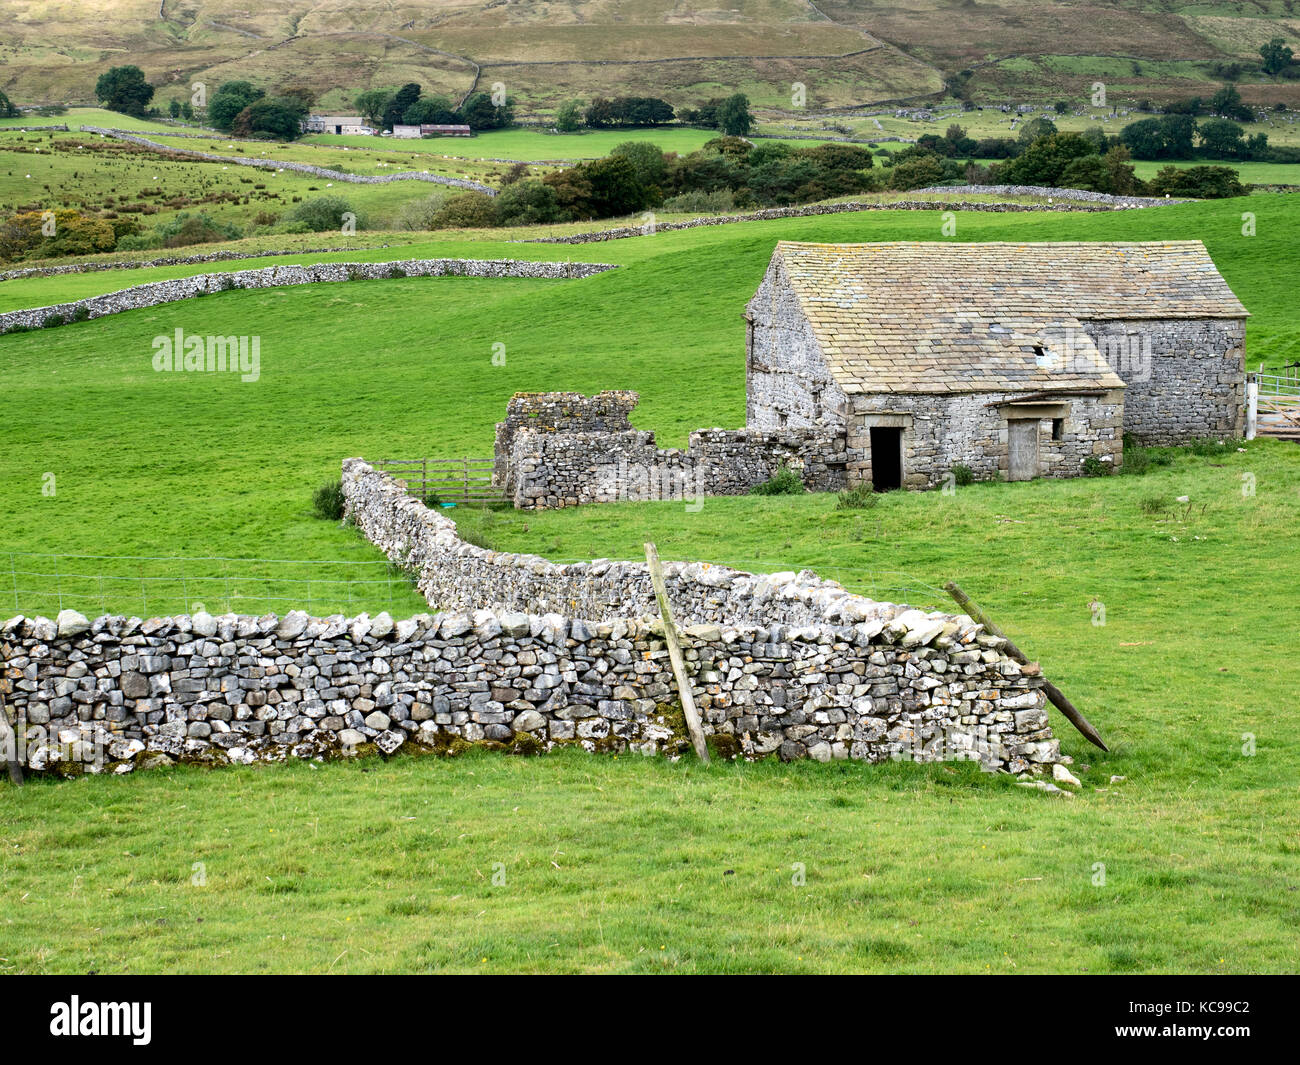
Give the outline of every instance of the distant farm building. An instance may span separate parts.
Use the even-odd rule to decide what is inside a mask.
[[[870,483],[879,489],[935,486],[960,464],[979,476],[1015,480],[1080,474],[1089,459],[1119,465],[1125,430],[1147,443],[1173,444],[1207,436],[1240,436],[1244,419],[1244,310],[1199,241],[1136,243],[894,243],[838,245],[779,242],[760,288],[747,306],[747,425],[758,430],[821,427],[845,432],[848,483]]]
[[[447,136],[472,137],[474,133],[470,126],[457,124],[421,124],[419,128],[421,136]]]
[[[402,139],[418,139],[421,135],[421,127],[417,125],[394,124],[392,128],[392,137]]]
[[[364,118],[354,115],[310,115],[305,124],[306,132],[340,135],[372,135],[375,131],[367,125]]]

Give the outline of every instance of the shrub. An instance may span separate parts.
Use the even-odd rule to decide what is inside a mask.
[[[484,228],[496,226],[496,213],[493,198],[485,193],[473,191],[456,196],[448,201],[434,216],[431,221],[431,229],[457,228]]]
[[[805,488],[802,479],[798,472],[783,462],[768,481],[750,488],[750,495],[779,495],[804,494]]]
[[[735,209],[735,197],[731,189],[722,189],[711,192],[697,190],[684,192],[665,200],[662,205],[662,211],[687,213],[700,212],[727,212]]]
[[[846,491],[840,492],[837,497],[836,509],[867,509],[875,506],[877,502],[877,496],[870,484],[861,483]]]
[[[1121,474],[1138,476],[1147,474],[1152,466],[1150,450],[1143,448],[1136,448],[1131,451],[1126,449],[1124,453],[1124,459],[1121,469]]]
[[[344,215],[353,213],[350,203],[340,197],[330,196],[322,196],[307,200],[295,207],[288,217],[291,222],[305,223],[310,231],[317,232],[342,229],[344,222]]]
[[[1181,168],[1172,165],[1161,168],[1149,183],[1150,192],[1157,195],[1183,196],[1206,199],[1244,196],[1247,192],[1240,180],[1239,171],[1229,167],[1204,165]]]
[[[974,483],[975,477],[973,470],[968,466],[961,464],[955,464],[951,470],[955,484],[959,486],[968,486]]]
[[[438,192],[404,204],[397,214],[394,223],[394,228],[401,230],[416,231],[435,229],[434,220],[439,212],[448,202],[448,193]]]
[[[312,499],[314,514],[323,519],[338,521],[342,519],[344,508],[344,499],[341,480],[334,480],[321,485],[315,492]]]
[[[540,180],[527,179],[516,182],[504,188],[496,198],[494,206],[497,224],[502,226],[552,223],[560,219],[560,211],[555,191]]]
[[[1083,472],[1085,476],[1093,477],[1109,475],[1112,471],[1111,464],[1105,462],[1095,455],[1090,455],[1085,458],[1083,462]]]
[[[889,173],[888,185],[890,189],[902,191],[934,185],[943,180],[944,173],[941,161],[935,155],[923,155],[898,162]]]
[[[183,247],[203,243],[218,242],[236,239],[242,235],[239,228],[227,222],[212,218],[202,211],[196,214],[181,212],[157,227],[154,233],[159,246],[167,248]]]
[[[53,211],[55,224],[54,235],[46,236],[44,229],[47,218],[43,211],[29,211],[18,213],[0,223],[0,260],[15,260],[23,258],[43,258],[70,255],[79,255],[112,250],[117,242],[114,226],[108,221],[73,210],[60,208]]]

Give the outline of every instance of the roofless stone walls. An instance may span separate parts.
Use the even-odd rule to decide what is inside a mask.
[[[633,429],[629,417],[640,397],[632,391],[606,391],[589,398],[576,392],[518,394],[509,401],[506,421],[497,426],[495,457],[497,483],[518,509],[544,509],[600,502],[659,500],[701,500],[707,496],[742,494],[771,478],[783,463],[799,471],[809,490],[832,491],[846,487],[846,455],[843,429],[813,426],[785,429],[698,430],[690,434],[688,449],[658,449],[654,433]]]

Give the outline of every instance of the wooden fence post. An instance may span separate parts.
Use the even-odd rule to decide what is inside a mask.
[[[667,593],[656,545],[648,541],[645,546],[648,567],[654,591],[664,626],[665,638],[682,705],[686,725],[695,752],[701,761],[707,764],[710,760],[699,714],[695,703]]]

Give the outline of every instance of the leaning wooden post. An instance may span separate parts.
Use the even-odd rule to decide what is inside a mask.
[[[1005,651],[1011,658],[1024,665],[1029,665],[1029,659],[992,620],[989,616],[966,595],[955,582],[949,581],[944,586],[945,590],[972,619],[983,626],[987,632],[1005,641]],[[1104,751],[1109,750],[1097,731],[1058,688],[1044,677],[1044,689],[1048,699],[1076,728],[1090,742]]]
[[[694,750],[701,761],[707,764],[710,760],[700,718],[695,703],[667,593],[662,568],[655,544],[648,541],[645,546],[648,567],[655,595],[663,622],[665,638],[683,709],[686,725]]]

